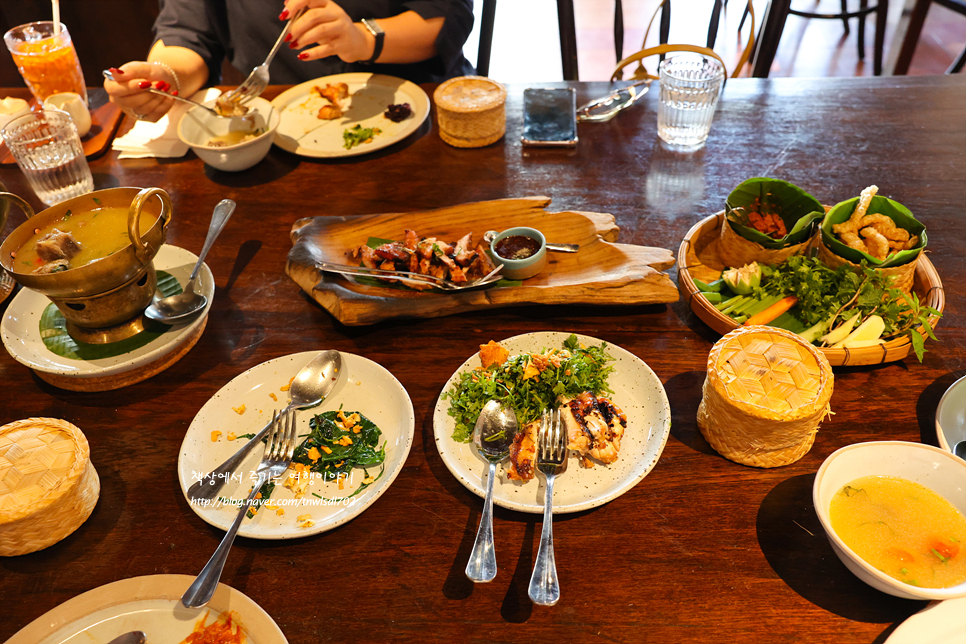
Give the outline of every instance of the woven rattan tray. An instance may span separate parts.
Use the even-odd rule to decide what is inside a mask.
[[[679,247],[677,262],[679,291],[694,313],[714,330],[724,335],[739,326],[734,320],[720,312],[700,294],[694,283],[695,279],[708,283],[719,278],[722,270],[727,264],[718,255],[718,241],[721,227],[725,220],[724,211],[697,222],[688,232]],[[880,364],[905,359],[912,349],[911,341],[905,336],[874,347],[855,349],[820,348],[832,366],[848,366]],[[924,304],[942,312],[945,302],[945,298],[941,280],[935,268],[924,253],[919,259],[916,269],[913,290]],[[935,330],[939,318],[933,318],[930,322]]]

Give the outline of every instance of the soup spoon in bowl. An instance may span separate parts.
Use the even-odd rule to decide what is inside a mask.
[[[172,324],[204,309],[208,301],[205,295],[195,292],[195,282],[201,267],[208,252],[236,208],[236,203],[228,198],[219,202],[215,207],[205,242],[196,264],[182,293],[159,299],[156,294],[152,302],[144,312],[146,317],[163,323]]]

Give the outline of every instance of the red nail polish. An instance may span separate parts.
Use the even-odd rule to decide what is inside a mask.
[[[283,10],[279,16],[279,20],[285,20],[288,18],[289,14],[288,10],[286,9],[284,10]]]
[[[292,41],[289,45],[290,48],[293,49],[297,49],[299,46],[297,41]]]
[[[146,89],[150,87],[151,87],[151,83],[152,82],[144,80],[146,81],[140,81],[137,86],[141,89]]]
[[[108,69],[112,74],[117,75],[119,74],[122,75],[125,73],[123,71],[115,67],[112,67]]]
[[[298,59],[303,60],[307,60],[309,57],[308,53],[304,52],[302,52],[297,55]]]
[[[289,33],[285,35],[284,42],[288,42],[292,40],[292,35]]]
[[[179,91],[175,90],[171,92],[172,97],[173,96],[178,96],[178,92]]]

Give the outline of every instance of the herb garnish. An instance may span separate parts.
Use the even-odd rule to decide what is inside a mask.
[[[582,348],[574,334],[564,342],[564,351],[557,349],[546,350],[536,355],[547,356],[554,354],[560,358],[557,368],[551,361],[539,375],[524,378],[527,367],[535,360],[530,353],[511,356],[501,365],[492,365],[486,369],[473,370],[460,374],[459,382],[442,395],[450,400],[449,415],[456,419],[453,440],[469,444],[475,423],[484,405],[490,400],[496,399],[513,408],[521,426],[533,421],[561,395],[574,396],[585,391],[592,391],[595,395],[612,392],[606,380],[613,368],[605,363],[614,360],[606,351],[606,342],[599,346]]]
[[[374,136],[381,133],[380,128],[363,128],[360,123],[353,127],[346,129],[343,134],[344,142],[344,149],[350,149],[357,145],[371,142]]]

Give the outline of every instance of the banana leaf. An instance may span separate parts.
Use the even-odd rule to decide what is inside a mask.
[[[824,206],[811,195],[793,184],[777,179],[760,177],[746,180],[737,186],[730,194],[726,202],[726,217],[733,230],[742,237],[769,249],[779,249],[804,242],[811,236],[815,222],[825,214]],[[752,208],[759,212],[774,212],[781,217],[788,232],[784,237],[776,239],[753,228],[750,224],[744,210]]]
[[[927,243],[926,229],[906,207],[888,198],[876,195],[872,198],[867,214],[883,214],[891,218],[899,228],[905,229],[912,235],[918,236],[919,240],[914,248],[901,251],[889,256],[883,262],[866,253],[855,249],[840,241],[831,226],[847,221],[852,215],[859,200],[858,197],[836,204],[827,214],[821,225],[823,241],[832,252],[856,264],[861,263],[864,259],[870,267],[883,268],[902,265],[915,260],[925,247]]]

